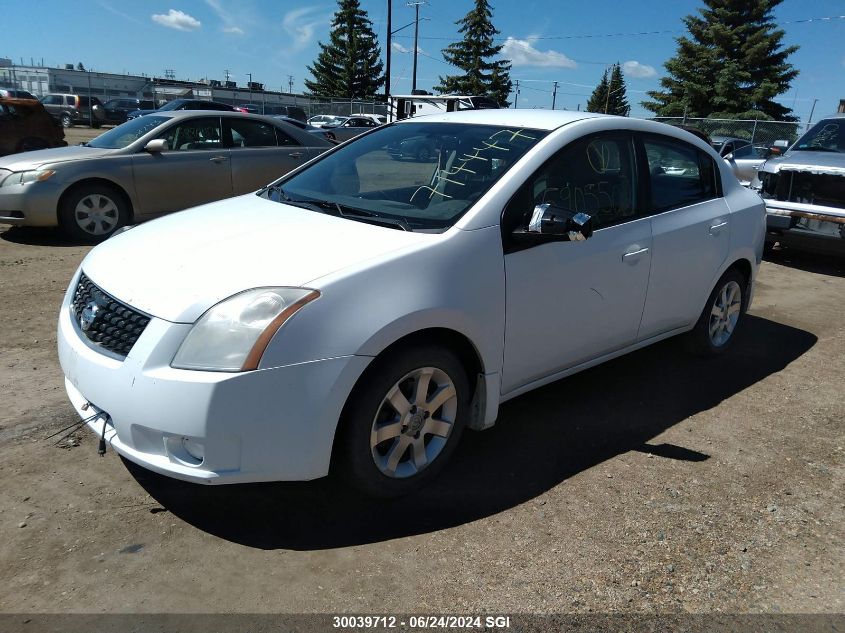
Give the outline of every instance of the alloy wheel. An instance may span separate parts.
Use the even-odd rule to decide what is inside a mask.
[[[454,382],[443,370],[432,367],[423,367],[408,373],[388,391],[378,408],[372,424],[370,444],[373,461],[382,474],[394,478],[405,478],[414,476],[427,467],[436,459],[446,445],[455,423],[458,409],[458,398]]]
[[[709,334],[712,344],[716,347],[721,347],[729,340],[739,319],[742,305],[742,291],[740,285],[732,280],[725,284],[715,298],[711,311],[709,323]]]

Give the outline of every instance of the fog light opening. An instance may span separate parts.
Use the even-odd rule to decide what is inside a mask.
[[[204,460],[204,445],[186,437],[182,437],[182,445],[186,453],[200,463]]]

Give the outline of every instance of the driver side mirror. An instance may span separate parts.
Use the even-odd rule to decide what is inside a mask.
[[[169,144],[167,140],[163,139],[154,139],[145,144],[144,151],[151,153],[158,153],[165,152],[169,150]]]
[[[527,228],[520,227],[512,233],[517,242],[541,243],[552,241],[582,241],[591,237],[593,233],[593,224],[591,215],[583,213],[574,213],[557,206],[547,203],[535,206]]]

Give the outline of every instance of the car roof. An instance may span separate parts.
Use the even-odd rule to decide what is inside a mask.
[[[427,122],[448,122],[528,128],[548,130],[556,129],[571,122],[589,118],[610,117],[606,115],[577,111],[518,109],[485,109],[483,110],[466,110],[448,113],[441,113],[417,116],[398,122],[403,123],[423,120]]]

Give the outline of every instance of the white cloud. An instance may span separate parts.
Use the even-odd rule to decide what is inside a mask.
[[[221,29],[222,32],[230,34],[245,35],[244,29],[239,26],[240,20],[229,11],[224,8],[219,0],[205,0],[207,5],[211,8],[224,25]]]
[[[646,65],[634,60],[623,62],[622,69],[625,75],[635,78],[652,78],[658,75],[654,67]]]
[[[392,49],[400,53],[412,53],[413,49],[404,46],[397,42],[392,42]],[[425,51],[421,47],[417,47],[417,52],[421,54],[425,54]]]
[[[577,63],[562,53],[553,50],[541,51],[535,48],[532,44],[536,41],[532,38],[521,40],[509,36],[504,43],[501,53],[502,57],[510,60],[514,66],[533,66],[567,68],[577,68]]]
[[[316,28],[329,25],[331,18],[331,14],[315,14],[320,9],[317,7],[306,7],[293,10],[285,14],[281,24],[285,30],[293,39],[293,45],[286,48],[297,51],[306,47],[314,38]]]
[[[183,31],[189,31],[201,28],[201,22],[190,15],[179,10],[170,9],[167,14],[154,14],[150,17],[153,21],[163,26]]]

